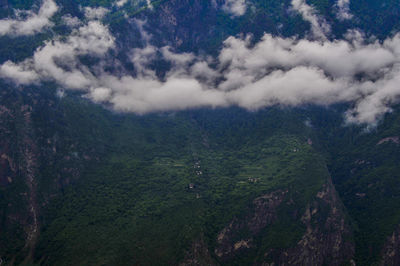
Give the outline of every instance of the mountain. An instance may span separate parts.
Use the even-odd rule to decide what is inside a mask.
[[[398,85],[400,48],[398,39],[400,7],[396,1],[385,0],[343,1],[175,0],[153,1],[27,1],[7,0],[0,3],[0,265],[398,265],[400,261],[400,114]]]

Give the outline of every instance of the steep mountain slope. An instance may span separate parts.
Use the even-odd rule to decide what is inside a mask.
[[[61,198],[55,200],[49,211],[38,248],[37,259],[47,264],[135,264],[178,264],[193,240],[203,239],[207,251],[216,263],[228,263],[232,259],[239,263],[252,262],[263,263],[266,259],[264,253],[269,252],[282,254],[283,250],[300,241],[300,246],[288,251],[289,258],[272,257],[267,259],[277,262],[287,260],[301,253],[306,256],[301,246],[311,242],[309,249],[326,250],[326,254],[316,254],[311,259],[315,262],[326,262],[326,256],[336,262],[350,260],[352,256],[351,232],[340,202],[329,182],[329,177],[322,158],[307,142],[307,127],[301,123],[286,120],[289,125],[297,124],[293,132],[284,125],[280,126],[273,122],[280,112],[261,113],[256,117],[241,110],[215,111],[213,122],[209,121],[210,111],[138,118],[126,116],[121,123],[118,135],[110,138],[108,154],[102,164],[84,174],[78,182],[68,187]],[[318,242],[328,227],[333,232],[324,236],[331,240]],[[236,226],[232,236],[222,233],[232,226]],[[230,248],[225,245],[231,245],[236,252],[228,256]],[[342,257],[330,252],[336,248]],[[345,249],[348,255],[341,254],[340,249]],[[240,256],[233,255],[238,251],[244,254]],[[275,195],[281,193],[281,198]]]
[[[2,245],[7,252],[2,254],[3,261],[19,263],[29,257],[32,230],[36,224],[41,228],[34,256],[36,261],[46,264],[97,264],[101,263],[122,264],[140,263],[149,264],[155,262],[173,264],[185,261],[184,255],[196,239],[202,239],[204,248],[215,263],[227,263],[232,260],[262,263],[267,252],[272,254],[268,261],[288,261],[305,250],[294,245],[311,242],[309,249],[325,249],[329,253],[312,257],[314,262],[321,262],[331,256],[333,261],[351,260],[353,246],[347,219],[331,184],[323,159],[310,143],[311,132],[298,116],[285,111],[273,110],[252,114],[242,110],[197,111],[182,113],[139,117],[114,114],[74,97],[42,99],[42,105],[31,102],[26,108],[32,112],[34,132],[40,132],[34,152],[29,158],[35,158],[37,173],[34,177],[36,191],[31,190],[30,176],[25,163],[21,163],[21,172],[12,182],[22,182],[24,189],[4,185],[4,191],[21,195],[27,210],[19,209],[16,214],[28,217],[21,224],[20,244],[12,244],[6,237]],[[32,195],[39,201],[35,205],[41,217],[36,223],[31,205]],[[330,253],[334,245],[338,250],[345,248],[348,253],[339,258]],[[222,232],[232,225],[241,229],[221,237]],[[17,235],[7,227],[14,223],[6,221],[3,226],[14,240]],[[5,209],[4,218],[11,219],[13,215],[11,206]],[[57,122],[48,118],[49,112],[58,114]],[[312,242],[321,239],[322,234],[331,241]],[[15,253],[15,249],[25,249],[27,253]],[[286,249],[287,258],[278,257]],[[327,227],[333,232],[325,235]],[[16,202],[10,197],[4,201]],[[234,255],[240,251],[243,256]]]
[[[369,133],[360,128],[344,128],[340,126],[341,121],[340,117],[336,117],[337,121],[336,130],[332,129],[326,122],[328,113],[316,119],[314,125],[321,126],[321,140],[327,145],[331,158],[328,166],[341,197],[349,212],[357,224],[356,235],[357,251],[361,264],[366,264],[372,261],[378,261],[382,253],[382,247],[388,235],[392,236],[399,223],[399,178],[398,174],[400,170],[398,164],[400,152],[397,141],[399,133],[399,115],[397,108],[393,113],[387,116],[383,124]]]
[[[78,174],[80,166],[86,163],[79,158],[72,159],[64,157],[68,155],[62,151],[69,145],[73,146],[76,140],[70,142],[65,133],[59,131],[59,125],[63,123],[55,103],[54,91],[50,87],[48,93],[38,89],[30,90],[15,90],[2,84],[1,107],[2,134],[1,157],[2,172],[1,179],[1,192],[2,219],[1,226],[2,236],[0,244],[3,255],[7,257],[7,261],[14,261],[17,255],[31,259],[40,233],[42,209],[50,197],[49,193],[58,193],[60,189]]]

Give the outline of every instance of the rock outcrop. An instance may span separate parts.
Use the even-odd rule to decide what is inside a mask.
[[[288,191],[279,190],[255,199],[253,202],[254,210],[243,219],[239,219],[235,218],[232,222],[219,233],[217,239],[217,245],[215,249],[215,253],[221,260],[226,261],[233,258],[236,254],[242,251],[254,248],[254,238],[267,226],[277,221],[278,218],[277,211],[278,206],[283,202]],[[249,232],[249,237],[245,239],[240,239],[238,236],[243,229]]]
[[[265,246],[261,239],[269,239],[268,228],[277,224],[283,219],[281,209],[294,204],[295,200],[288,190],[279,190],[253,200],[253,209],[243,218],[236,218],[218,234],[215,254],[222,262],[229,263],[234,262],[236,258],[246,256],[246,254],[259,254],[252,264],[259,265],[340,265],[351,262],[354,254],[354,246],[352,232],[346,218],[344,208],[331,181],[329,179],[312,201],[308,203],[303,213],[297,213],[296,208],[284,214],[291,216],[292,222],[302,224],[304,231],[299,240],[289,247],[278,248]]]
[[[382,252],[382,260],[380,265],[384,266],[395,265],[400,265],[400,224],[395,231],[392,234],[386,241]]]
[[[181,266],[214,266],[219,264],[213,259],[205,242],[204,243],[204,238],[202,235],[198,240],[194,241],[190,249],[186,254],[184,260],[178,265]]]
[[[301,218],[301,220],[306,227],[306,231],[296,246],[288,249],[281,253],[279,257],[279,265],[341,265],[345,263],[349,263],[352,259],[354,254],[354,244],[352,240],[352,232],[350,227],[346,220],[344,209],[330,179],[316,196],[316,197],[307,207],[305,212]]]
[[[78,179],[83,162],[91,159],[82,158],[75,158],[73,165],[64,153],[57,152],[57,147],[64,148],[68,145],[80,146],[75,143],[70,144],[62,140],[57,142],[50,138],[54,135],[63,135],[58,129],[54,129],[54,124],[50,119],[44,123],[38,123],[38,116],[46,112],[59,115],[62,117],[54,107],[54,95],[45,97],[27,88],[23,90],[3,87],[0,96],[0,207],[0,236],[0,257],[5,261],[15,261],[19,264],[23,261],[27,263],[33,259],[36,246],[40,231],[42,214],[41,209],[46,207],[52,195],[57,195],[71,179]],[[53,179],[43,181],[43,174],[41,170],[45,168],[56,174]],[[38,190],[46,182],[46,189]]]

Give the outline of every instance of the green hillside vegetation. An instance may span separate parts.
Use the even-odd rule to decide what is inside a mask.
[[[344,127],[340,113],[312,112],[315,118],[315,126],[319,128],[320,139],[330,154],[328,166],[341,197],[357,227],[356,234],[356,253],[359,265],[367,265],[372,262],[378,263],[382,246],[387,237],[394,231],[400,220],[400,187],[399,183],[400,173],[400,153],[399,144],[391,140],[379,143],[386,138],[399,137],[400,133],[400,114],[397,106],[394,112],[386,116],[384,122],[375,129],[368,131],[360,127]]]
[[[238,109],[211,111],[201,110],[174,114],[138,116],[132,115],[114,115],[91,104],[77,103],[77,99],[64,98],[60,104],[65,110],[67,125],[75,129],[70,138],[79,137],[79,143],[93,147],[106,147],[99,154],[102,158],[98,164],[89,167],[79,179],[71,185],[49,206],[44,219],[44,226],[37,252],[37,260],[51,265],[92,264],[152,264],[156,261],[161,265],[178,263],[193,240],[202,234],[206,234],[207,242],[212,246],[219,231],[227,225],[232,218],[243,213],[254,198],[275,190],[289,188],[297,197],[296,208],[304,208],[326,180],[328,174],[323,159],[307,142],[308,128],[295,120],[283,122],[292,126],[293,130],[285,125],[279,125],[282,113],[277,109],[254,114]],[[292,229],[300,230],[299,236],[304,228],[289,219],[286,225],[270,233],[278,240],[285,236],[288,241],[272,241],[263,248],[285,246],[296,243]],[[44,184],[52,179],[51,172],[47,179],[43,179]],[[95,134],[100,128],[103,135]],[[80,127],[73,127],[76,122]]]

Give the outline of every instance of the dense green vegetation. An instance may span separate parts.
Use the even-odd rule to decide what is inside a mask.
[[[41,129],[40,141],[44,147],[49,139],[56,140],[57,155],[52,162],[46,161],[40,170],[39,196],[41,200],[52,199],[42,219],[43,229],[37,251],[37,260],[52,264],[72,264],[84,261],[88,264],[119,264],[123,261],[137,261],[147,265],[155,258],[164,264],[175,263],[182,259],[184,252],[199,235],[204,235],[211,248],[214,244],[216,235],[234,217],[245,213],[251,201],[257,196],[282,188],[290,188],[298,200],[295,207],[301,210],[320,188],[327,175],[326,163],[355,228],[357,262],[361,264],[377,261],[384,241],[399,222],[399,153],[398,144],[390,140],[377,145],[384,138],[398,136],[400,116],[397,111],[388,115],[377,129],[367,133],[362,127],[343,126],[342,112],[345,107],[339,106],[331,109],[309,108],[290,110],[275,108],[252,113],[240,109],[200,110],[139,116],[113,113],[74,95],[59,99],[54,98],[54,90],[49,87],[40,92],[40,97],[47,97],[54,102],[50,107],[45,100],[37,106],[33,118],[37,127]],[[303,228],[294,221],[283,222],[286,216],[282,215],[280,220],[285,226],[274,225],[266,231],[261,250],[273,247],[284,247],[299,240],[293,232],[302,233]],[[25,184],[21,181],[2,188],[0,203],[4,212],[9,199],[13,199],[15,210],[27,204],[14,195],[15,191],[26,191]],[[13,254],[24,245],[24,231],[16,225],[6,231],[11,233],[2,237],[2,245],[10,247],[6,254]],[[20,103],[32,104],[33,98],[11,93],[4,96],[18,107]],[[8,128],[21,128],[22,117],[8,122]],[[78,178],[71,174],[77,169],[85,170]],[[307,144],[307,138],[313,139],[313,146]],[[198,176],[197,164],[202,173]],[[243,262],[247,257],[237,258]]]
[[[355,228],[357,262],[362,264],[378,260],[383,241],[393,231],[399,220],[398,162],[399,156],[398,145],[391,141],[376,145],[383,138],[396,136],[399,124],[397,112],[390,114],[382,125],[372,132],[365,132],[362,127],[342,126],[342,105],[331,109],[308,108],[297,110],[272,109],[251,113],[239,109],[203,110],[142,116],[116,114],[72,96],[61,99],[57,104],[63,119],[53,118],[59,124],[50,123],[46,116],[36,118],[37,123],[48,130],[49,135],[62,132],[60,154],[71,156],[70,166],[64,160],[44,170],[40,185],[44,199],[54,190],[54,176],[60,167],[73,167],[82,163],[82,157],[88,155],[99,159],[84,167],[85,171],[56,197],[46,211],[43,222],[44,226],[37,252],[37,261],[42,259],[49,264],[74,264],[86,259],[88,264],[120,264],[121,260],[149,264],[156,258],[162,264],[173,264],[183,259],[184,252],[199,235],[205,235],[207,243],[213,247],[216,235],[234,217],[245,213],[254,197],[282,188],[290,188],[298,198],[296,206],[300,211],[320,188],[327,175],[326,162]],[[265,233],[267,240],[259,240],[265,245],[261,250],[276,246],[283,247],[296,242],[293,232],[302,232],[301,224],[289,220],[285,225],[272,227]],[[307,144],[307,138],[313,138],[313,146]],[[46,258],[41,254],[53,254]],[[238,260],[244,263],[245,257]]]
[[[254,198],[274,190],[289,188],[297,195],[296,208],[304,208],[307,202],[314,197],[326,179],[327,173],[323,160],[306,141],[310,131],[298,117],[290,112],[271,110],[255,114],[238,109],[212,111],[202,110],[174,114],[139,116],[114,114],[95,106],[69,97],[62,99],[59,106],[65,110],[66,128],[75,128],[70,132],[65,132],[63,138],[78,140],[80,153],[85,151],[86,147],[97,147],[95,152],[91,151],[90,156],[101,156],[99,162],[92,165],[49,206],[43,221],[45,225],[37,251],[38,261],[43,259],[46,264],[68,265],[75,264],[118,264],[125,263],[152,264],[155,260],[161,265],[178,263],[193,240],[205,233],[207,242],[212,246],[219,231],[227,225],[234,217],[242,214]],[[289,220],[286,226],[270,232],[271,239],[283,239],[285,233],[287,241],[272,241],[264,247],[284,247],[296,241],[292,232],[297,223]],[[49,170],[40,186],[45,190],[49,187],[56,173]],[[301,224],[298,229],[301,237],[302,229]],[[282,116],[289,118],[282,120]]]

